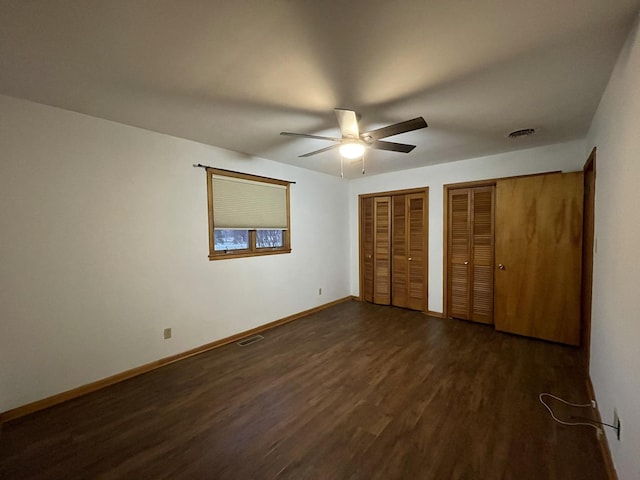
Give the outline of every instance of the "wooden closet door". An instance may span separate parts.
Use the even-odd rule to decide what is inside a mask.
[[[361,228],[361,256],[360,260],[362,265],[362,298],[364,301],[373,302],[374,282],[374,263],[373,259],[374,253],[374,202],[372,197],[361,198],[361,217],[362,221]]]
[[[448,312],[450,316],[489,324],[493,324],[493,277],[494,243],[494,186],[458,189],[449,190],[448,247],[449,256],[448,269]]]
[[[393,209],[392,216],[392,293],[391,297],[392,305],[422,311],[426,310],[426,273],[427,229],[426,220],[427,206],[426,195],[422,193],[415,194],[395,195],[392,198]]]
[[[495,325],[498,330],[579,346],[580,334],[581,238],[582,234],[582,172],[567,174],[551,174],[502,180],[497,182],[496,199],[496,216]]]
[[[408,262],[408,290],[407,307],[416,310],[425,311],[427,298],[426,292],[427,288],[426,272],[428,244],[427,243],[427,211],[428,207],[426,195],[422,193],[410,194],[406,196],[407,220],[408,235],[407,240]]]
[[[374,197],[374,241],[373,274],[374,281],[373,288],[373,303],[384,305],[389,305],[391,302],[391,203],[391,197],[388,196],[384,197]]]
[[[470,319],[470,306],[471,302],[469,285],[470,281],[470,267],[469,263],[471,238],[470,233],[470,189],[465,189],[449,190],[448,207],[448,230],[447,234],[448,248],[448,314],[453,317],[465,319]]]
[[[471,222],[471,270],[470,275],[471,285],[470,289],[471,297],[470,319],[482,323],[493,324],[493,288],[494,236],[494,186],[471,188],[471,209],[472,215]]]
[[[392,301],[392,305],[407,308],[409,297],[408,238],[407,195],[393,195],[392,200],[392,291],[391,297]]]

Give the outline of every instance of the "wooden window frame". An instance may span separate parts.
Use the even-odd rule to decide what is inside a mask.
[[[217,260],[281,254],[286,254],[291,252],[290,198],[290,182],[282,180],[209,167],[206,168],[207,186],[208,220],[209,252],[209,261]],[[248,238],[249,248],[245,249],[219,251],[215,249],[215,210],[213,190],[213,175],[223,176],[270,184],[278,185],[286,187],[286,210],[287,228],[282,230],[283,234],[283,245],[280,247],[266,247],[258,248],[256,245],[256,229],[247,229],[249,236]]]

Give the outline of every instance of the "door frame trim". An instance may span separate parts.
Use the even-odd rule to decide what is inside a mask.
[[[408,194],[412,194],[425,192],[428,193],[430,187],[427,186],[423,187],[409,189],[405,189],[390,191],[376,192],[372,193],[360,194],[358,196],[359,199],[364,198],[384,196],[388,196]]]
[[[592,307],[593,265],[595,246],[595,216],[596,174],[596,161],[597,147],[594,147],[591,152],[583,168],[584,178],[584,187],[587,183],[587,171],[593,171],[592,190],[592,202],[587,202],[586,188],[585,190],[583,206],[582,272],[581,297],[581,309],[580,318],[581,322],[580,331],[581,347],[583,358],[587,373],[589,372],[590,360]],[[587,218],[589,208],[592,219],[591,228],[587,231],[585,219]],[[591,243],[591,253],[586,250],[586,243]],[[588,270],[588,276],[585,270],[585,265]],[[588,285],[586,280],[590,280]]]

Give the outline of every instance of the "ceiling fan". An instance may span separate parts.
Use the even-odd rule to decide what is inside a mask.
[[[298,133],[281,132],[280,135],[301,137],[332,141],[336,144],[298,156],[307,157],[338,148],[343,158],[354,159],[362,157],[366,148],[396,152],[409,153],[414,149],[416,145],[411,145],[380,140],[388,137],[424,128],[428,126],[423,118],[419,117],[363,133],[359,132],[358,117],[354,111],[345,109],[336,108],[335,112],[340,126],[342,137],[340,138]]]

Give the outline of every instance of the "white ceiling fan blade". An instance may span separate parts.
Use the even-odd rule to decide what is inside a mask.
[[[335,112],[339,123],[343,138],[352,138],[358,140],[359,138],[359,131],[357,119],[355,112],[350,110],[336,108]]]

